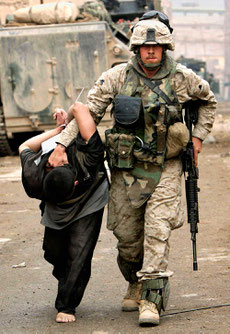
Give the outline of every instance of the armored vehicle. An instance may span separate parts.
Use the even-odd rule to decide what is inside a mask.
[[[113,21],[116,22],[120,19],[129,20],[131,21],[138,17],[141,17],[146,11],[156,9],[156,6],[152,0],[103,0],[103,4],[104,3],[106,8],[110,14]]]
[[[214,93],[219,93],[219,81],[215,78],[213,74],[207,71],[207,65],[205,61],[197,59],[191,58],[187,58],[182,56],[178,58],[177,61],[178,62],[193,70],[193,71],[207,81],[208,81],[211,89]]]
[[[52,115],[56,107],[62,107],[67,110],[84,86],[81,102],[85,102],[88,91],[100,74],[107,69],[121,62],[126,62],[130,55],[128,48],[125,44],[115,37],[107,22],[94,22],[38,26],[14,27],[0,29],[0,76],[1,80],[0,109],[0,155],[10,155],[25,138],[55,126]]]

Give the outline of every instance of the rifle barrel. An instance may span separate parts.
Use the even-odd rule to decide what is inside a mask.
[[[193,249],[193,271],[197,271],[198,269],[197,257],[196,244],[196,236],[194,232],[194,235],[192,239]]]

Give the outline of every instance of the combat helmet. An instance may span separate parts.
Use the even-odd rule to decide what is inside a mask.
[[[133,51],[135,50],[137,46],[140,46],[144,44],[152,44],[165,45],[166,49],[172,50],[173,52],[174,48],[174,43],[171,32],[174,30],[170,27],[168,18],[165,14],[157,11],[151,11],[146,13],[145,13],[133,27],[132,29],[132,35],[130,41],[130,50]]]

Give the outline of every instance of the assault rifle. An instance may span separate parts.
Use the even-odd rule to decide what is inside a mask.
[[[196,241],[196,235],[198,232],[198,228],[197,224],[199,221],[198,196],[198,193],[200,190],[197,185],[197,181],[199,177],[199,173],[198,169],[195,165],[194,156],[194,150],[192,138],[192,129],[193,125],[197,123],[197,111],[198,107],[197,102],[190,101],[192,102],[187,102],[184,106],[185,110],[184,119],[187,127],[189,131],[189,140],[185,151],[184,151],[182,156],[183,168],[185,179],[186,200],[187,204],[187,216],[188,222],[190,226],[191,237],[193,250],[193,269],[194,271],[198,270],[197,258]]]

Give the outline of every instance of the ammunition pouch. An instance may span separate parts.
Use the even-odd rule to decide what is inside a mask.
[[[125,169],[132,169],[134,165],[134,157],[133,152],[135,141],[135,136],[131,134],[117,133],[113,133],[112,129],[109,129],[105,131],[105,146],[108,164],[109,164],[110,168],[114,168],[115,167]]]
[[[156,279],[146,280],[142,281],[142,292],[141,299],[143,299],[151,302],[155,304],[158,310],[159,314],[160,314],[162,308],[165,312],[168,301],[170,292],[170,284],[168,280],[168,278],[158,278],[160,279]]]
[[[120,127],[127,128],[133,128],[137,125],[140,118],[140,115],[142,111],[142,102],[141,98],[137,97],[133,97],[122,95],[117,95],[114,100],[114,108],[112,112],[113,112],[115,120],[115,124]]]

